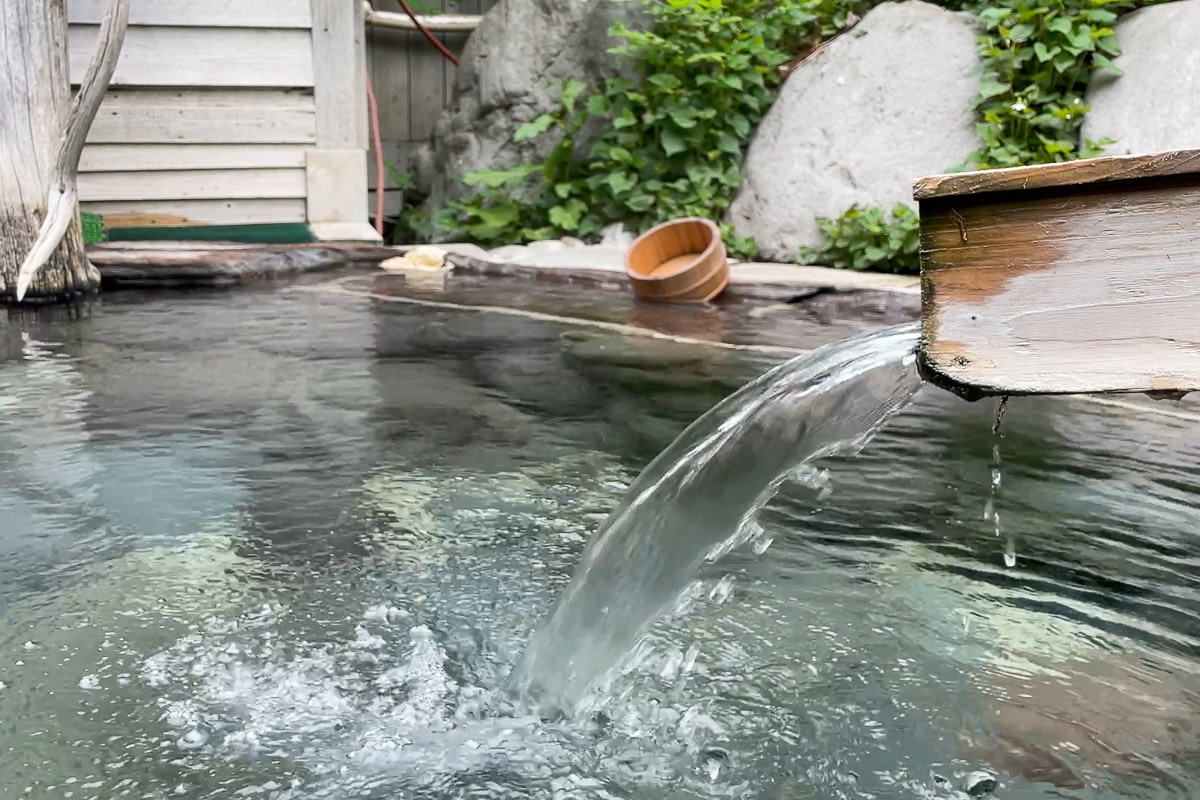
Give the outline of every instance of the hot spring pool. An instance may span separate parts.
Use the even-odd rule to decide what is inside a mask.
[[[82,311],[11,315],[0,331],[0,793],[27,798],[807,798],[827,800],[958,797],[974,770],[995,770],[999,797],[1192,798],[1200,787],[1200,421],[1067,399],[1013,400],[1004,421],[1002,485],[992,502],[1001,524],[985,518],[993,475],[992,403],[969,404],[927,388],[856,457],[827,459],[792,483],[762,512],[760,534],[707,567],[594,700],[589,714],[567,721],[528,715],[499,690],[572,572],[586,542],[642,468],[698,415],[782,357],[642,339],[515,317],[420,308],[308,291],[248,291],[236,294],[114,295]]]

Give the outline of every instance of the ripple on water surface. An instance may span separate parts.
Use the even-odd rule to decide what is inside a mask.
[[[984,517],[993,461],[990,411],[927,390],[857,457],[829,459],[785,487],[741,545],[709,564],[573,721],[539,720],[500,691],[530,636],[570,577],[585,543],[651,456],[700,411],[688,403],[757,371],[714,352],[637,368],[634,347],[621,352],[620,373],[581,359],[558,327],[399,310],[297,293],[109,301],[72,320],[3,328],[13,358],[0,364],[0,778],[5,793],[34,797],[793,798],[955,798],[977,768],[997,770],[1002,798],[1179,798],[1195,796],[1200,700],[1200,545],[1196,542],[1200,439],[1186,422],[1070,400],[1012,401],[1003,427],[1003,488],[994,501],[1018,554],[1015,568],[1004,566],[1005,541]]]

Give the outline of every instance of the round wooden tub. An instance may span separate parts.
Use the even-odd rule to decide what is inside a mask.
[[[716,297],[728,286],[729,270],[726,250],[718,227],[710,220],[699,218],[682,218],[661,224],[645,232],[635,240],[626,255],[626,269],[636,295],[643,299],[664,302],[706,302]]]

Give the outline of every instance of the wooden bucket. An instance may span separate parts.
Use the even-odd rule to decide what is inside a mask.
[[[635,294],[642,299],[663,302],[704,302],[714,299],[726,288],[729,280],[729,268],[726,251],[717,226],[710,220],[699,218],[682,218],[661,224],[645,232],[634,241],[626,255],[626,271],[631,280]]]

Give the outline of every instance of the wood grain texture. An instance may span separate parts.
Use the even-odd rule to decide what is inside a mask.
[[[139,201],[171,200],[305,198],[307,184],[304,169],[207,169],[203,170],[175,170],[151,172],[97,172],[81,174],[79,180],[80,199],[84,201]]]
[[[312,87],[314,82],[312,37],[307,29],[288,29],[164,27],[139,27],[129,29],[111,86]],[[72,24],[69,31],[69,53],[71,82],[78,85],[95,45],[97,26]]]
[[[247,199],[209,200],[125,201],[88,202],[81,203],[82,210],[103,215],[106,226],[111,228],[201,225],[265,224],[274,223],[305,223],[305,200],[283,198],[257,200]]]
[[[479,24],[483,15],[467,14],[441,14],[437,15],[416,15],[423,27],[432,32],[472,32]],[[367,23],[373,26],[403,30],[418,31],[417,26],[406,13],[381,11],[372,10],[366,17]]]
[[[277,28],[311,28],[310,0],[207,0],[203,3],[192,0],[134,0],[130,14],[130,26],[216,27]],[[105,0],[69,0],[68,17],[71,24],[99,24],[105,8]]]
[[[91,144],[84,148],[80,163],[80,172],[147,172],[167,170],[282,168],[304,169],[306,145],[300,144]]]
[[[68,118],[70,99],[67,52],[63,46],[67,25],[64,0],[3,0],[0,4],[0,94],[0,231],[0,299],[15,299],[18,271],[36,241],[46,213],[54,167]],[[34,277],[29,296],[49,299],[68,292],[92,290],[99,285],[99,274],[86,260],[79,219],[70,220],[65,237]],[[92,52],[81,53],[81,70],[89,62]]]
[[[316,140],[316,117],[313,95],[304,91],[260,90],[111,90],[104,101],[88,135],[88,144],[279,144],[283,143],[308,144]]]
[[[918,201],[950,196],[960,196],[1009,191],[1022,191],[1086,185],[1101,183],[1200,173],[1200,150],[1185,150],[1160,153],[1105,157],[1061,163],[969,172],[926,177],[915,182],[913,196]]]
[[[348,150],[309,150],[306,161],[307,196],[307,219],[310,224],[329,223],[366,223],[368,219],[368,201],[366,154],[363,150],[352,149]]]
[[[919,360],[923,372],[934,383],[968,397],[1011,394],[1060,394],[1114,392],[1170,392],[1200,390],[1200,174],[1175,170],[1144,178],[1127,177],[1117,184],[1106,178],[1077,184],[1058,176],[1054,186],[1009,193],[935,197],[921,201],[923,315]],[[1181,157],[1157,163],[1179,165],[1189,162]],[[1083,165],[1083,175],[1094,174],[1095,165]]]
[[[317,147],[324,149],[339,150],[367,146],[365,46],[361,4],[350,0],[311,0],[313,23],[311,42],[316,81],[314,88],[317,118]]]

